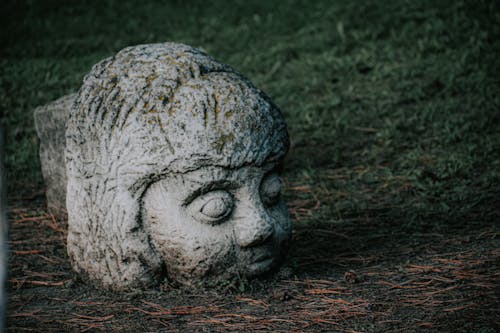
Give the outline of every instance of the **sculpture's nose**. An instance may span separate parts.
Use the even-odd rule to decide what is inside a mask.
[[[258,245],[265,242],[274,233],[273,218],[266,211],[264,207],[246,207],[244,214],[242,214],[242,218],[238,220],[235,226],[235,233],[238,244],[242,247],[250,247]]]

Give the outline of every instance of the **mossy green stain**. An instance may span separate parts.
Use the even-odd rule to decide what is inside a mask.
[[[218,96],[215,92],[213,95],[214,101],[214,112],[215,122],[219,121],[218,120],[219,115],[221,110],[220,109],[218,98]]]
[[[157,78],[157,75],[155,74],[150,74],[152,75],[147,76],[146,80],[147,84],[149,87],[151,86],[153,81]]]
[[[234,142],[234,137],[233,133],[228,133],[230,134],[221,134],[221,135],[218,140],[214,143],[214,147],[217,151],[218,153],[222,153],[222,151],[228,142]]]

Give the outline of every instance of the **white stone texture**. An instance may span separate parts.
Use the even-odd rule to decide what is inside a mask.
[[[199,50],[181,44],[165,43],[129,47],[95,65],[85,78],[71,113],[66,129],[67,205],[69,222],[68,252],[75,270],[96,283],[115,290],[150,287],[164,277],[185,285],[213,284],[238,275],[255,275],[266,272],[279,262],[290,236],[290,222],[286,208],[279,194],[280,187],[279,174],[282,160],[288,149],[288,136],[285,123],[278,109],[267,96],[229,66],[220,63]]]
[[[65,152],[65,127],[72,106],[76,98],[76,94],[70,94],[46,105],[36,108],[34,112],[35,127],[40,141],[40,149],[39,154],[42,168],[42,172],[46,187],[46,193],[48,210],[55,215],[66,216],[66,172],[64,152]]]

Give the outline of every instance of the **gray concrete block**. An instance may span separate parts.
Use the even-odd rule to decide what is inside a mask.
[[[35,127],[40,140],[40,150],[39,154],[42,168],[42,172],[46,186],[47,205],[50,212],[59,216],[66,216],[66,189],[67,181],[65,163],[65,127],[71,108],[76,97],[76,94],[70,94],[46,105],[36,108],[34,112]]]

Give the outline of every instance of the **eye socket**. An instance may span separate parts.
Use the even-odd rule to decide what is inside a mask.
[[[261,196],[263,201],[265,205],[270,206],[277,204],[279,202],[281,191],[281,181],[280,177],[276,174],[271,174],[262,181],[261,188]]]
[[[202,195],[193,200],[189,205],[190,214],[197,220],[204,223],[214,224],[218,224],[224,221],[225,218],[229,216],[233,209],[234,203],[234,199],[230,193],[222,190],[217,190]]]

